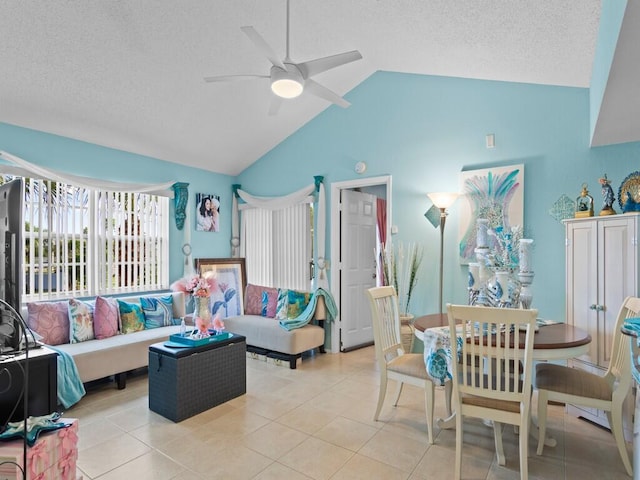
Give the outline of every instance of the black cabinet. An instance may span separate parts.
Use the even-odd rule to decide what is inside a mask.
[[[49,414],[57,410],[57,353],[45,347],[29,350],[28,367],[29,388],[28,395],[28,416],[37,416]],[[25,369],[27,362],[24,354],[10,356],[8,355],[0,356],[0,430],[7,421],[19,421],[24,419],[24,405],[21,399],[25,383]]]

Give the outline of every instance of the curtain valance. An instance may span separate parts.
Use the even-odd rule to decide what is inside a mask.
[[[30,178],[36,178],[40,179],[71,184],[75,186],[96,190],[119,191],[137,192],[174,198],[174,191],[172,187],[176,181],[157,184],[151,184],[120,182],[116,182],[92,178],[57,172],[38,165],[33,164],[21,158],[0,150],[0,158],[8,163],[2,165],[3,172],[8,174]]]

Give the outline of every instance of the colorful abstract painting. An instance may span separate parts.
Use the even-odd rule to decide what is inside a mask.
[[[461,182],[460,191],[464,194],[460,202],[459,245],[459,255],[461,264],[467,264],[471,261],[475,261],[475,253],[477,233],[476,226],[478,218],[485,218],[489,220],[489,229],[502,225],[505,229],[518,225],[523,226],[524,184],[524,165],[517,165],[498,167],[476,170],[462,171],[460,178]],[[494,238],[490,236],[490,241]]]

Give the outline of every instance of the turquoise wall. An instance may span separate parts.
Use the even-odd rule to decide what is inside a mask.
[[[230,257],[231,206],[231,191],[232,177],[198,169],[181,166],[173,163],[28,129],[6,124],[0,122],[0,149],[29,161],[61,172],[116,181],[149,183],[180,182],[189,182],[189,208],[192,229],[195,224],[195,193],[214,193],[222,196],[220,233],[191,231],[191,241],[193,249],[193,258],[202,257]],[[183,256],[181,252],[184,230],[178,231],[174,218],[173,200],[171,201],[170,244],[170,278],[173,282],[183,274]]]
[[[383,72],[377,72],[354,89],[345,97],[353,104],[347,109],[331,106],[243,172],[237,179],[244,189],[257,195],[277,195],[291,192],[311,183],[313,175],[324,175],[329,198],[331,182],[362,178],[354,172],[355,162],[366,161],[366,176],[393,175],[393,222],[400,231],[393,239],[419,242],[424,246],[425,255],[412,305],[413,314],[436,312],[438,303],[439,230],[433,228],[423,215],[430,205],[426,192],[459,190],[460,171],[504,165],[525,164],[524,234],[534,239],[533,264],[536,275],[533,286],[534,304],[542,317],[565,320],[564,227],[547,213],[553,204],[563,193],[575,200],[586,181],[594,198],[597,212],[603,206],[598,178],[606,172],[616,191],[623,179],[638,168],[640,142],[590,149],[589,90],[585,89]],[[466,267],[460,266],[457,255],[458,207],[451,208],[445,231],[445,301],[466,302]],[[485,134],[496,134],[496,148],[485,148]]]

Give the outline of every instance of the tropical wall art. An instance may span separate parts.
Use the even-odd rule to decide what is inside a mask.
[[[523,227],[524,183],[524,164],[505,166],[474,170],[462,171],[460,177],[460,190],[463,196],[459,206],[460,210],[459,237],[459,255],[461,264],[466,264],[475,261],[475,252],[477,235],[476,230],[477,218],[483,218],[488,219],[488,226],[491,230],[501,225],[505,230],[515,226]],[[490,236],[490,242],[495,238]]]

